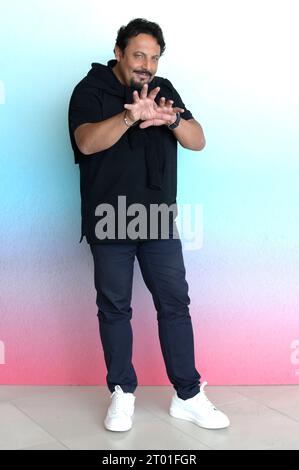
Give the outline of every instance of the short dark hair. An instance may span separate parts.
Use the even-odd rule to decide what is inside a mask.
[[[162,31],[160,27],[157,23],[152,22],[142,18],[137,18],[132,20],[125,26],[121,26],[117,33],[116,44],[120,49],[123,53],[128,44],[130,38],[142,33],[148,34],[154,37],[157,41],[160,46],[160,56],[164,53],[166,47]]]

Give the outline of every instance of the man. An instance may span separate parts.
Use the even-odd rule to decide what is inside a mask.
[[[175,225],[177,180],[177,141],[185,148],[200,151],[205,145],[205,138],[201,127],[184,105],[178,93],[169,80],[156,76],[159,60],[166,48],[161,28],[155,23],[138,18],[119,29],[114,50],[116,59],[111,60],[105,65],[93,63],[92,68],[74,89],[69,105],[69,131],[76,162],[80,167],[80,180],[82,221],[81,240],[85,236],[92,252],[94,263],[94,279],[97,297],[99,328],[107,370],[106,382],[111,394],[111,402],[104,423],[107,429],[113,431],[128,431],[132,426],[137,379],[132,360],[131,299],[134,261],[137,256],[144,281],[152,295],[157,314],[159,338],[168,376],[176,391],[169,410],[172,417],[192,421],[199,426],[212,429],[223,428],[229,425],[229,419],[209,401],[204,392],[205,381],[200,387],[200,376],[194,365],[194,345],[192,325],[188,306],[190,302],[180,239]],[[169,209],[167,216],[153,217],[152,206],[163,206]],[[138,223],[132,217],[136,212],[136,206],[141,207]],[[125,210],[123,202],[124,197],[130,209]]]

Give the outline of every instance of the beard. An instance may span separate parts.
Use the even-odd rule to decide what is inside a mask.
[[[132,77],[130,80],[130,88],[132,88],[134,92],[134,90],[141,91],[143,87],[144,84],[149,84],[151,81],[152,77],[148,77],[150,78],[145,80],[135,81]]]
[[[139,82],[137,82],[133,79],[131,79],[130,82],[130,87],[134,92],[134,90],[141,91],[142,87],[143,87],[143,83]]]

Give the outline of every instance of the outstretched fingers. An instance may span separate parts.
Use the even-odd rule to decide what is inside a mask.
[[[133,102],[135,103],[139,103],[140,101],[139,95],[137,90],[134,90],[133,95]]]
[[[172,118],[176,115],[173,112],[169,113],[168,114],[167,110],[158,110],[157,119],[167,121],[169,121],[172,116]]]
[[[144,129],[153,125],[154,125],[154,121],[156,120],[152,119],[151,120],[147,120],[142,122],[139,126],[139,128]]]
[[[174,102],[173,100],[166,100],[165,96],[164,98],[163,96],[163,103],[162,101],[161,106],[163,106],[167,108],[172,108],[172,106]]]
[[[155,111],[160,114],[159,115],[160,117],[163,113],[163,115],[167,115],[169,117],[171,115],[175,114],[175,112],[173,108],[163,107],[158,107]]]
[[[173,108],[172,108],[175,113],[180,112],[178,113],[183,113],[186,111],[182,108],[177,107]]]
[[[147,96],[148,89],[148,85],[146,84],[144,84],[141,90],[140,97],[141,99],[145,99]]]
[[[183,113],[185,110],[183,108],[177,107],[172,108],[172,106],[174,102],[173,100],[166,100],[166,98],[165,97],[161,97],[159,103],[160,110],[162,107],[166,112],[170,112],[168,111],[171,110],[171,112],[177,113],[178,112]]]
[[[160,90],[160,87],[157,87],[155,88],[149,93],[148,98],[152,99],[150,100],[155,100],[156,97]]]
[[[136,105],[132,104],[124,104],[124,108],[128,110],[130,110],[134,109],[134,106]]]

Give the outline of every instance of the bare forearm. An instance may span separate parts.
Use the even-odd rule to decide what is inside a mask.
[[[203,149],[205,145],[205,139],[203,131],[201,125],[195,120],[186,120],[182,117],[178,127],[172,131],[179,142],[183,147],[192,150],[198,150],[198,151]]]
[[[77,145],[81,152],[86,155],[90,155],[107,149],[114,145],[121,137],[126,132],[128,128],[124,121],[126,110],[112,117],[100,122],[83,124],[77,128],[74,134]]]

